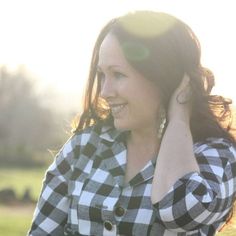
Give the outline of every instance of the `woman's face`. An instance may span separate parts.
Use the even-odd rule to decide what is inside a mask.
[[[131,67],[126,60],[121,47],[116,37],[110,34],[106,36],[100,48],[98,66],[98,79],[101,83],[101,97],[107,101],[111,110],[114,120],[115,127],[120,130],[141,130],[157,128],[155,129],[158,130],[158,111],[160,103],[160,98],[157,86],[151,81],[147,79]]]

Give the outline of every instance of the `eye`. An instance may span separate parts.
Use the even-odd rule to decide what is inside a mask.
[[[126,75],[123,73],[116,71],[114,72],[113,73],[115,78],[117,79],[121,79],[126,78]]]

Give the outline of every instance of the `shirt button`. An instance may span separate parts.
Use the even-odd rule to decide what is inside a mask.
[[[75,234],[74,233],[74,232],[70,227],[66,226],[65,228],[64,235],[67,236]]]
[[[123,207],[119,206],[117,208],[116,206],[115,213],[116,215],[120,217],[124,215],[125,211],[125,209]]]
[[[104,227],[109,231],[111,231],[113,227],[112,223],[111,222],[107,220],[107,221],[104,222]]]

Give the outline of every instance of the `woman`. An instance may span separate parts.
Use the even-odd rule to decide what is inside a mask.
[[[94,49],[83,113],[75,132],[61,150],[47,172],[42,191],[36,209],[32,226],[29,235],[147,235],[214,235],[231,214],[236,190],[235,177],[236,159],[235,140],[227,130],[229,115],[230,115],[229,104],[223,97],[209,95],[213,85],[212,74],[200,65],[200,46],[192,30],[185,24],[174,17],[167,14],[148,11],[138,11],[118,18],[109,22],[100,33]]]

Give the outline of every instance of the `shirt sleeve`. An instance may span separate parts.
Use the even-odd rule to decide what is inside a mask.
[[[75,136],[66,143],[56,157],[55,160],[47,170],[43,184],[42,190],[34,213],[33,220],[30,231],[29,230],[28,235],[33,236],[41,236],[52,235],[59,236],[64,235],[64,226],[67,221],[68,210],[70,202],[68,196],[68,181],[70,177],[72,170],[72,165],[74,157],[76,150],[76,138]]]
[[[226,217],[232,208],[236,190],[236,181],[235,177],[236,173],[236,154],[235,147],[226,141],[213,140],[213,139],[203,144],[197,144],[195,147],[195,153],[200,169],[200,173],[195,172],[189,173],[184,176],[177,181],[160,202],[154,204],[157,216],[157,221],[163,225],[167,229],[177,232],[183,232],[195,230],[201,227],[219,222],[223,222],[225,217]]]

